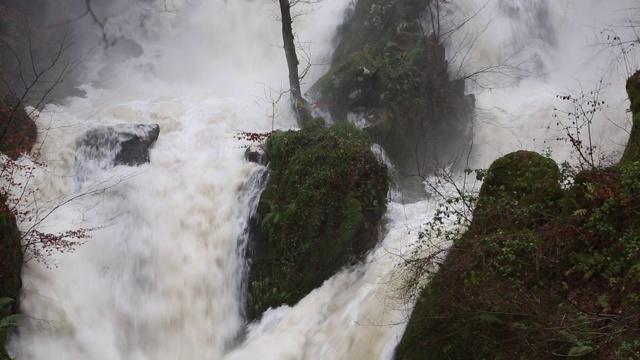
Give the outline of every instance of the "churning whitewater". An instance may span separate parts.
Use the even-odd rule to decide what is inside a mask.
[[[143,50],[139,56],[124,56],[114,47],[98,46],[84,64],[84,97],[69,98],[63,105],[47,105],[37,118],[42,161],[48,164],[47,171],[39,170],[31,184],[39,201],[22,205],[55,208],[42,224],[50,233],[78,227],[92,229],[90,238],[73,253],[54,255],[54,269],[32,260],[24,264],[21,310],[27,317],[8,347],[16,359],[391,359],[411,309],[411,301],[401,296],[398,265],[411,250],[419,230],[436,208],[434,200],[409,204],[389,203],[385,237],[363,264],[337,274],[294,306],[269,310],[260,321],[245,328],[242,312],[241,282],[244,269],[245,226],[255,208],[265,167],[244,161],[244,143],[234,136],[241,131],[259,132],[292,128],[296,125],[287,103],[269,104],[288,83],[277,4],[269,1],[234,0],[172,2],[179,11],[151,11],[154,5],[136,6],[110,18],[105,29],[111,37],[138,44]],[[634,1],[450,0],[444,5],[453,22],[472,18],[446,42],[453,73],[465,74],[503,60],[496,57],[499,53],[526,65],[519,74],[488,74],[467,86],[476,96],[478,111],[472,163],[485,166],[493,159],[516,148],[555,149],[554,157],[569,158],[566,149],[549,140],[556,137],[549,126],[556,94],[589,86],[597,80],[582,74],[607,75],[610,118],[626,121],[622,74],[605,72],[606,60],[595,57],[587,39],[594,31],[619,18],[621,9],[632,6]],[[138,167],[103,167],[77,153],[77,140],[88,128],[121,123],[159,124],[162,133],[151,151],[151,163]],[[297,36],[311,46],[314,64],[327,64],[337,29],[354,0],[324,0],[295,23]],[[602,148],[616,150],[624,143],[626,133],[604,121],[597,123]],[[308,74],[307,86],[320,76],[327,66],[317,66]],[[79,176],[78,166],[92,167]],[[482,35],[470,42],[470,33]]]
[[[455,29],[460,23],[465,25],[449,34],[445,40],[451,73],[455,77],[478,74],[466,82],[467,91],[476,95],[472,165],[485,168],[497,157],[519,149],[549,152],[556,161],[572,160],[570,144],[557,141],[557,137],[565,137],[566,133],[553,117],[557,109],[566,112],[576,111],[566,102],[558,99],[556,95],[590,96],[591,91],[597,90],[597,96],[607,104],[603,111],[596,113],[593,122],[593,144],[604,154],[612,154],[616,159],[626,143],[630,126],[630,116],[624,112],[628,107],[625,82],[635,69],[627,66],[637,63],[637,51],[634,47],[623,56],[620,47],[612,39],[614,35],[624,39],[635,39],[632,28],[619,25],[629,21],[630,12],[637,8],[637,0],[600,1],[596,0],[454,0],[446,2],[452,20],[446,23],[447,29]]]
[[[22,311],[28,317],[10,346],[13,356],[22,359],[71,359],[219,359],[235,345],[242,328],[240,283],[244,265],[242,236],[259,191],[262,167],[244,161],[244,144],[234,137],[240,131],[269,131],[273,125],[264,103],[273,95],[268,88],[280,91],[287,78],[279,24],[275,17],[276,5],[270,2],[236,1],[207,1],[197,4],[183,3],[176,12],[151,12],[140,6],[111,19],[107,26],[110,36],[139,44],[143,51],[139,57],[123,57],[108,46],[86,60],[85,97],[69,99],[64,106],[48,105],[39,116],[42,160],[51,166],[37,175],[33,187],[46,183],[38,195],[40,201],[60,207],[41,225],[51,232],[72,227],[96,229],[74,254],[57,254],[53,260],[57,266],[50,270],[34,260],[24,265]],[[133,168],[121,166],[106,169],[76,153],[76,141],[88,128],[121,123],[157,123],[162,133],[151,153],[151,164]],[[315,63],[322,63],[330,54],[330,43],[348,5],[347,1],[328,1],[311,14],[308,21],[300,21],[300,36],[314,42]],[[288,128],[295,124],[285,104],[280,104],[274,126]],[[81,178],[78,167],[96,167],[83,170]]]

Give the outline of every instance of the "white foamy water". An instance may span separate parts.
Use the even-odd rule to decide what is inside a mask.
[[[568,102],[557,99],[556,95],[579,95],[582,91],[588,96],[591,91],[599,89],[599,100],[605,100],[606,108],[596,113],[593,119],[592,143],[605,154],[620,152],[626,142],[630,128],[630,116],[625,113],[628,103],[624,85],[626,79],[637,67],[637,53],[635,49],[626,56],[632,67],[626,68],[620,63],[619,50],[607,36],[613,37],[612,29],[624,40],[633,40],[635,36],[630,28],[623,25],[637,12],[637,1],[629,0],[602,1],[594,0],[520,0],[516,1],[498,0],[452,0],[444,5],[453,24],[467,23],[450,35],[446,53],[453,63],[453,72],[461,76],[481,72],[467,83],[467,90],[476,95],[476,110],[474,166],[487,166],[498,156],[520,149],[543,151],[551,149],[556,160],[565,160],[571,158],[571,147],[554,139],[566,136],[554,117],[554,107],[571,113],[576,111]],[[620,155],[613,154],[614,161]]]
[[[383,242],[367,259],[364,264],[337,274],[308,295],[292,308],[286,306],[268,311],[260,323],[251,327],[246,344],[229,355],[230,360],[254,359],[257,353],[264,359],[390,359],[410,315],[411,307],[409,299],[401,295],[399,286],[403,283],[402,272],[398,267],[415,242],[416,232],[435,210],[428,207],[428,203],[422,202],[405,206],[392,202],[387,215],[390,221],[386,228],[388,232]]]
[[[244,323],[241,317],[239,285],[243,267],[242,234],[260,186],[255,185],[264,169],[243,159],[243,143],[233,137],[239,131],[270,131],[272,127],[269,87],[278,90],[288,85],[276,4],[266,1],[210,1],[171,3],[184,10],[173,12],[149,11],[151,4],[136,6],[108,21],[106,28],[112,36],[137,42],[143,50],[139,57],[127,57],[108,47],[88,59],[85,80],[86,97],[71,99],[63,106],[47,106],[39,117],[43,161],[49,163],[48,171],[39,171],[34,182],[38,204],[50,206],[65,203],[42,223],[47,232],[63,231],[73,227],[98,228],[75,253],[53,255],[57,268],[49,269],[34,260],[24,264],[21,308],[27,317],[9,346],[17,359],[391,359],[410,312],[411,302],[397,292],[403,273],[398,266],[411,250],[418,232],[437,207],[428,200],[405,206],[391,202],[387,216],[386,236],[363,264],[337,274],[294,306],[269,310],[260,322],[250,325],[246,338],[239,344]],[[597,79],[606,63],[587,45],[599,25],[618,19],[619,11],[633,1],[493,1],[461,30],[474,33],[491,19],[490,29],[470,49],[471,65],[479,68],[499,61],[496,54],[516,50],[527,65],[522,74],[538,76],[516,80],[489,76],[468,89],[476,93],[479,121],[476,127],[474,161],[483,166],[500,154],[519,148],[540,149],[554,146],[557,157],[567,157],[567,149],[539,140],[554,137],[546,127],[550,124],[555,94],[576,89],[576,79],[585,87]],[[90,179],[79,185],[76,179],[76,141],[87,128],[118,123],[159,123],[161,135],[151,152],[151,164],[138,167],[94,168]],[[331,55],[331,40],[350,0],[325,0],[315,11],[299,19],[294,25],[301,40],[310,42],[316,64]],[[625,123],[624,74],[610,74],[611,118]],[[446,4],[454,19],[463,19],[482,5],[480,0],[450,0]],[[613,149],[627,138],[607,122],[597,124],[597,135]],[[280,103],[275,128],[290,128],[296,126],[285,102]],[[448,44],[451,61],[456,62],[451,49],[465,47],[463,32],[452,35]],[[327,67],[314,68],[307,85]]]
[[[21,359],[219,359],[232,348],[242,328],[240,283],[243,265],[242,235],[260,187],[254,183],[264,169],[243,159],[244,143],[234,137],[239,131],[269,131],[273,125],[286,128],[296,126],[284,101],[279,106],[274,125],[269,117],[270,108],[260,101],[268,87],[278,90],[288,82],[279,24],[276,20],[277,3],[250,1],[206,1],[180,4],[181,12],[160,12],[137,6],[110,19],[105,28],[119,41],[135,41],[143,50],[139,57],[119,55],[117,46],[101,49],[86,60],[85,97],[70,99],[64,106],[47,106],[39,116],[41,159],[50,166],[33,180],[36,202],[24,205],[60,207],[42,222],[41,229],[54,233],[72,228],[97,228],[73,254],[54,254],[52,270],[33,260],[24,265],[21,310],[27,317],[10,346],[12,355]],[[159,123],[161,135],[151,152],[151,164],[136,167],[103,168],[76,152],[76,142],[88,128],[121,123]],[[300,39],[313,43],[316,64],[330,56],[331,41],[348,1],[327,1],[296,23]],[[88,179],[79,179],[76,169],[93,166]],[[48,212],[40,210],[40,219]]]

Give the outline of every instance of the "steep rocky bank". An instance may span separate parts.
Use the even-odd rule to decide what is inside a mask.
[[[373,141],[381,145],[394,163],[396,175],[407,200],[425,197],[422,181],[434,168],[455,162],[469,147],[471,115],[474,105],[473,97],[465,95],[465,81],[450,78],[444,48],[426,22],[428,7],[424,2],[412,0],[364,0],[358,2],[341,32],[330,70],[313,85],[309,93],[319,106],[328,110],[334,122],[351,121],[363,127]]]
[[[637,325],[640,320],[640,211],[640,157],[637,152],[640,85],[637,72],[626,82],[634,121],[630,137],[622,160],[615,167],[586,169],[567,179],[553,161],[535,153],[517,152],[496,160],[488,170],[468,231],[455,241],[445,261],[422,291],[396,355],[396,359],[559,359],[568,357],[586,359],[635,359],[640,351],[640,332]]]

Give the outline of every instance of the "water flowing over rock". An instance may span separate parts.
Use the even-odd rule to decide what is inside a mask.
[[[53,31],[80,37],[79,50],[68,55],[87,55],[67,83],[83,92],[38,107],[40,138],[32,155],[47,166],[31,172],[21,209],[29,211],[42,204],[43,228],[57,232],[79,227],[95,229],[75,253],[53,253],[58,268],[50,269],[25,257],[19,305],[24,319],[8,337],[7,354],[15,360],[189,359],[254,360],[391,360],[414,304],[403,292],[405,260],[433,251],[419,244],[424,222],[441,215],[434,198],[408,203],[391,201],[381,210],[386,193],[368,191],[366,183],[383,180],[384,168],[370,176],[357,176],[369,155],[350,157],[338,150],[340,142],[323,137],[326,147],[309,153],[304,162],[282,157],[298,164],[281,176],[278,189],[269,188],[261,206],[275,209],[264,223],[269,231],[292,234],[277,244],[262,242],[269,249],[261,265],[286,279],[312,278],[314,289],[274,287],[272,278],[254,281],[247,273],[253,263],[247,258],[248,224],[256,210],[267,173],[258,153],[243,153],[252,140],[237,138],[238,132],[279,134],[283,148],[294,144],[296,123],[286,102],[287,67],[282,47],[282,24],[273,18],[278,2],[247,0],[116,0],[106,1],[32,0],[25,8],[41,7],[51,26],[85,14],[84,18],[57,29],[38,28],[33,35],[47,39],[47,47],[36,46],[45,65],[57,43]],[[475,91],[479,123],[474,129],[474,154],[486,161],[522,148],[540,151],[553,144],[530,140],[553,137],[547,129],[553,93],[596,69],[581,62],[597,63],[579,40],[596,31],[582,27],[610,20],[605,8],[618,11],[634,0],[438,0],[449,20],[467,17],[466,25],[442,43],[430,36],[423,12],[436,0],[324,0],[294,2],[300,15],[293,24],[297,40],[309,46],[312,64],[325,64],[333,57],[333,66],[317,86],[328,85],[315,106],[330,113],[335,123],[349,120],[369,133],[366,150],[372,141],[384,145],[400,176],[415,180],[416,200],[424,197],[416,152],[428,163],[435,147],[454,157],[472,136],[465,122],[474,99],[464,92]],[[462,77],[494,65],[493,56],[521,45],[540,45],[515,63],[531,62],[534,70],[544,64],[540,77],[505,82],[503,88],[473,89],[474,82],[451,81],[462,67],[457,60],[477,60],[480,64]],[[526,268],[548,268],[554,247],[538,246],[539,241],[525,234],[490,241],[495,266],[516,250],[540,261]],[[474,346],[497,322],[485,313],[466,343],[470,356],[442,358],[477,358],[483,349]],[[243,309],[250,286],[260,296],[271,298],[262,317],[250,323]],[[573,317],[569,331],[555,337],[580,350],[582,317]],[[11,52],[0,51],[0,75],[20,65]],[[529,340],[526,325],[516,319],[505,323],[505,331]],[[639,293],[637,275],[619,281],[629,299]],[[505,274],[489,293],[482,282],[477,293],[498,296],[503,285],[514,285]],[[329,66],[313,66],[303,81],[305,87],[315,83]],[[162,130],[162,138],[151,147],[152,130],[136,126],[156,122]],[[568,210],[582,222],[591,211],[579,203]],[[355,247],[349,238],[374,227],[379,224],[380,239],[372,230]],[[435,254],[446,254],[450,244],[446,239],[421,239],[438,241]],[[459,335],[469,322],[449,332],[430,331],[434,336]],[[405,348],[417,359],[432,358],[415,346]],[[60,74],[53,70],[35,92],[46,90],[49,80]],[[558,78],[554,66],[578,71]],[[586,195],[609,196],[605,185]],[[462,188],[433,189],[447,197]],[[364,185],[345,195],[351,179]],[[607,320],[636,318],[610,312]],[[341,155],[353,161],[347,171],[336,164],[345,164]],[[336,30],[346,18],[353,20],[336,36]],[[434,312],[429,318],[438,320],[452,313]],[[133,161],[121,154],[130,143]],[[9,84],[21,83],[20,74],[14,74]],[[86,130],[102,129],[87,135],[94,143],[84,141]],[[17,227],[23,231],[31,225],[18,220]],[[24,0],[5,0],[4,4],[25,4]],[[491,84],[493,73],[477,81]],[[636,254],[629,253],[639,273]],[[96,16],[85,13],[90,3]],[[482,6],[491,11],[474,15]],[[604,309],[591,307],[594,316]],[[589,241],[578,244],[589,251]],[[314,188],[320,181],[331,186]],[[28,164],[30,156],[17,159]],[[459,49],[457,58],[448,50]]]
[[[78,153],[82,160],[96,161],[106,165],[115,165],[138,166],[150,162],[149,151],[158,138],[160,133],[160,127],[156,124],[121,124],[112,126],[95,128],[87,131],[84,135],[78,142]]]

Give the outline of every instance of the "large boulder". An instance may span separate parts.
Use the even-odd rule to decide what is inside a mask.
[[[557,216],[562,211],[562,204],[563,192],[560,185],[561,173],[555,161],[538,153],[529,151],[517,151],[506,155],[494,161],[489,168],[481,188],[477,205],[474,211],[473,220],[474,231],[478,233],[488,233],[497,229],[521,229],[537,225]]]
[[[77,141],[78,149],[78,156],[80,161],[85,161],[87,160],[100,162],[104,165],[118,165],[137,166],[150,162],[149,150],[158,138],[160,131],[159,125],[155,124],[118,124],[118,125],[99,127],[89,130]]]
[[[37,138],[37,127],[33,120],[28,116],[20,99],[10,95],[0,95],[0,151],[14,160],[24,153],[30,152]]]
[[[556,241],[549,238],[554,232],[547,228],[561,216],[563,193],[560,185],[561,173],[553,160],[531,151],[516,151],[495,160],[486,172],[469,230],[456,239],[445,260],[418,297],[410,322],[397,349],[395,358],[404,360],[419,359],[481,358],[502,359],[507,354],[526,359],[533,353],[539,355],[542,341],[529,349],[519,341],[520,337],[539,340],[543,331],[535,321],[556,311],[558,295],[553,294],[562,283],[557,274],[562,272],[557,259],[563,259],[563,264],[570,262]],[[565,351],[564,344],[550,344],[548,348]],[[560,230],[556,230],[561,242],[567,242],[566,235]],[[537,309],[547,307],[548,313],[539,313]],[[533,305],[528,299],[538,299],[539,303]],[[528,314],[520,314],[525,311],[517,306],[527,307]]]
[[[274,132],[266,143],[266,150],[269,160],[270,176],[259,203],[251,253],[251,265],[248,282],[247,310],[249,319],[256,318],[267,309],[285,304],[294,304],[340,269],[357,261],[377,243],[379,222],[386,209],[389,181],[386,167],[371,150],[371,143],[361,131],[347,123],[326,127],[322,119],[314,119],[300,131]]]

